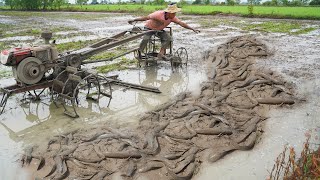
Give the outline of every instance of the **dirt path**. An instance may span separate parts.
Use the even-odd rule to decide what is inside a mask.
[[[28,149],[22,160],[23,165],[33,164],[32,169],[36,170],[35,177],[49,177],[55,179],[59,179],[68,177],[101,179],[107,177],[121,176],[130,178],[143,177],[152,177],[160,172],[164,176],[158,179],[190,179],[196,172],[202,162],[208,162],[213,163],[233,151],[238,150],[251,150],[262,131],[261,122],[265,120],[269,105],[280,105],[293,104],[298,101],[294,97],[294,93],[291,84],[284,81],[276,73],[254,66],[257,57],[265,57],[269,55],[267,47],[252,36],[245,36],[232,39],[208,53],[207,57],[209,80],[202,85],[200,95],[195,97],[188,93],[182,93],[174,100],[145,115],[136,129],[116,129],[107,125],[99,128],[70,132],[50,140],[47,145]]]

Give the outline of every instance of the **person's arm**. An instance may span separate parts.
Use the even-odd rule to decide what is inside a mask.
[[[146,17],[139,17],[132,20],[129,20],[128,23],[131,24],[136,21],[145,21],[150,19],[149,16],[144,16]]]
[[[195,33],[199,33],[200,31],[201,30],[197,30],[191,27],[187,24],[179,20],[173,22],[175,22],[175,23],[180,25],[180,26],[185,28],[188,29],[189,29],[195,32]]]
[[[162,20],[158,19],[156,14],[159,12],[155,12],[149,15],[144,17],[140,17],[132,20],[129,20],[128,23],[131,24],[136,21],[140,21],[153,20],[155,21],[157,25],[163,25],[164,23]]]

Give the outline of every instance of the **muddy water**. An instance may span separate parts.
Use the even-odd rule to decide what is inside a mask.
[[[319,92],[320,82],[315,78],[320,75],[319,60],[319,30],[315,31],[308,36],[286,36],[282,34],[272,34],[253,32],[246,32],[231,25],[221,25],[214,28],[207,28],[197,35],[190,31],[182,29],[174,25],[174,37],[175,49],[181,46],[186,47],[190,56],[188,71],[173,72],[165,65],[155,68],[114,72],[110,74],[119,74],[119,79],[129,82],[158,87],[164,93],[156,94],[140,91],[136,91],[121,87],[114,87],[113,97],[108,108],[109,99],[105,99],[99,104],[89,103],[80,108],[80,119],[71,119],[65,116],[61,107],[57,108],[51,103],[47,93],[40,102],[21,101],[22,95],[13,96],[9,101],[6,113],[0,116],[0,169],[1,179],[23,179],[27,176],[15,162],[19,157],[21,150],[30,144],[47,142],[48,137],[76,128],[84,128],[98,125],[100,123],[111,123],[123,126],[128,124],[135,125],[139,116],[144,112],[148,111],[165,102],[178,93],[188,90],[192,91],[196,94],[200,83],[206,80],[205,69],[201,62],[206,51],[223,42],[228,38],[249,33],[257,34],[261,38],[275,51],[275,55],[266,61],[260,62],[259,66],[269,66],[273,70],[280,72],[289,80],[297,84],[299,94],[307,97],[308,102],[296,106],[292,109],[282,109],[272,110],[266,123],[263,136],[252,151],[242,152],[234,152],[214,164],[204,164],[194,179],[252,179],[265,179],[267,173],[272,167],[275,158],[282,151],[283,145],[287,143],[300,150],[305,137],[305,133],[312,133],[314,138],[319,132]],[[58,18],[26,18],[20,21],[20,17],[11,17],[1,23],[20,25],[32,24],[36,27],[44,27],[43,25],[72,27],[78,29],[79,34],[84,31],[92,33],[89,37],[78,36],[57,40],[57,43],[67,42],[76,40],[97,39],[112,35],[130,27],[125,22],[133,16],[120,14],[113,15],[108,14],[97,20]],[[187,22],[198,28],[197,17],[192,17],[186,16]],[[14,82],[12,79],[1,79],[0,85],[4,86]],[[58,13],[56,17],[62,17],[66,15],[78,13]],[[62,34],[75,33],[71,30],[58,32]],[[0,65],[0,70],[9,70]],[[319,143],[319,140],[313,139],[313,143]],[[233,17],[228,20],[240,21]],[[34,37],[36,42],[40,42],[38,37]],[[9,39],[0,39],[3,43]],[[251,21],[260,21],[258,18]]]
[[[158,87],[162,93],[156,94],[149,92],[139,91],[117,86],[113,86],[113,97],[111,101],[107,98],[102,98],[99,104],[93,103],[88,103],[77,109],[81,118],[72,119],[64,115],[62,107],[58,108],[50,101],[49,95],[45,95],[40,102],[21,102],[22,96],[18,95],[14,96],[9,100],[6,112],[0,116],[1,130],[0,142],[1,140],[0,152],[1,166],[4,167],[8,165],[13,166],[10,173],[6,168],[0,168],[0,174],[4,174],[9,173],[5,177],[11,177],[19,168],[14,166],[14,161],[18,159],[18,155],[22,147],[26,147],[31,143],[45,143],[48,139],[54,135],[78,128],[84,128],[96,125],[100,123],[125,124],[131,123],[136,124],[139,116],[145,112],[153,109],[159,105],[164,103],[179,93],[186,91],[190,91],[197,92],[199,88],[200,83],[206,80],[206,72],[192,68],[187,71],[182,70],[178,72],[172,72],[171,68],[163,67],[164,68],[151,67],[146,69],[117,72],[113,72],[119,75],[119,79],[128,82],[140,84],[149,86]]]
[[[168,64],[159,65],[158,67],[154,67],[110,73],[110,75],[119,75],[119,79],[127,82],[140,84],[159,88],[162,93],[156,94],[149,92],[139,91],[117,86],[113,86],[113,97],[111,101],[107,98],[103,98],[99,104],[93,103],[84,103],[83,106],[78,108],[80,118],[72,119],[64,115],[62,107],[57,108],[50,100],[48,92],[44,93],[40,102],[35,102],[28,100],[28,96],[20,94],[10,98],[7,105],[6,112],[0,116],[0,170],[1,178],[10,179],[25,179],[27,176],[16,161],[20,158],[20,152],[31,144],[39,144],[47,142],[48,138],[61,133],[74,129],[95,126],[101,123],[107,123],[116,124],[120,126],[130,123],[135,125],[140,115],[155,108],[156,106],[164,103],[179,93],[186,91],[192,91],[196,93],[199,88],[199,84],[206,80],[206,74],[204,69],[201,64],[193,64],[196,57],[200,57],[200,52],[189,55],[190,64],[187,68],[173,72]],[[61,43],[73,41],[98,39],[104,37],[110,36],[121,31],[126,30],[133,26],[127,25],[126,21],[133,17],[120,15],[120,17],[110,18],[107,19],[103,18],[99,21],[45,19],[37,18],[28,19],[24,22],[15,17],[10,18],[17,24],[23,26],[27,23],[35,22],[35,27],[43,22],[48,25],[60,25],[70,27],[70,22],[72,21],[72,28],[78,28],[79,35],[71,38],[61,39],[57,40],[57,43]],[[20,37],[2,38],[0,41],[12,41],[19,39],[20,44],[25,40],[35,39],[36,44],[41,42],[38,37],[28,36],[24,39]],[[5,78],[0,80],[0,87],[14,84],[13,78]],[[82,31],[88,31],[94,34],[86,37],[80,35]],[[10,71],[10,68],[0,65],[0,71]],[[74,33],[74,31],[60,32],[60,34]],[[185,42],[178,39],[180,46]],[[189,51],[193,50],[186,47]],[[5,23],[9,23],[12,21],[7,21]]]
[[[202,57],[200,52],[189,55],[190,64],[187,68],[173,72],[168,64],[161,65],[144,69],[130,70],[109,73],[109,75],[119,75],[119,79],[128,82],[151,86],[159,88],[162,93],[157,94],[141,91],[137,91],[122,87],[117,86],[113,86],[113,97],[111,101],[107,98],[103,98],[99,104],[93,103],[84,103],[82,107],[77,108],[81,118],[75,119],[69,118],[63,114],[63,107],[57,108],[50,100],[48,91],[41,97],[41,102],[33,102],[29,100],[20,101],[27,97],[20,94],[10,98],[7,105],[6,112],[0,116],[0,135],[0,140],[1,144],[0,149],[0,170],[1,178],[10,179],[25,179],[27,175],[16,162],[20,156],[20,152],[31,144],[37,144],[46,143],[49,137],[74,129],[95,126],[101,123],[107,123],[120,125],[125,125],[129,123],[135,125],[140,115],[147,111],[154,109],[157,105],[163,104],[180,92],[189,91],[197,92],[199,88],[199,84],[206,80],[206,74],[204,69],[201,64],[193,64],[196,58]],[[81,36],[57,40],[58,43],[61,43],[80,40],[89,40],[109,36],[132,27],[127,25],[125,21],[131,17],[127,16],[124,18],[109,19],[109,24],[113,24],[113,26],[107,26],[102,22],[73,23],[79,30],[79,32],[87,30],[88,24],[93,28],[88,29],[95,34],[85,37]],[[15,83],[12,78],[0,79],[1,87]],[[53,20],[52,24],[68,24],[68,20],[56,22]],[[213,43],[208,42],[203,44],[204,49],[213,45]],[[180,47],[189,40],[182,41],[180,37],[178,40]],[[0,65],[0,70],[9,71],[11,69]],[[21,37],[13,37],[9,40],[19,39]],[[190,51],[193,47],[185,47]],[[73,30],[68,33],[74,33]],[[37,43],[41,42],[37,39]],[[1,40],[6,41],[6,39]]]

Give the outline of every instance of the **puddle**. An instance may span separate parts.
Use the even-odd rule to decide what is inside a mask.
[[[0,140],[1,144],[0,149],[0,157],[1,161],[0,172],[2,178],[11,179],[17,179],[26,177],[22,170],[15,161],[19,158],[19,154],[21,150],[30,144],[39,144],[47,142],[48,138],[66,131],[78,128],[88,128],[96,125],[100,123],[125,124],[137,124],[138,117],[147,111],[151,110],[157,106],[164,103],[177,94],[184,91],[195,91],[199,88],[199,84],[206,80],[206,74],[202,64],[191,64],[198,58],[202,56],[199,48],[196,53],[191,54],[194,47],[188,45],[190,64],[188,71],[173,72],[168,64],[156,68],[152,68],[137,70],[129,70],[112,73],[118,74],[120,79],[126,82],[158,87],[162,93],[156,94],[148,92],[133,90],[122,87],[114,86],[113,97],[108,108],[109,99],[105,97],[101,100],[99,104],[93,103],[84,103],[82,107],[78,111],[81,118],[72,119],[64,115],[62,107],[58,108],[51,102],[47,91],[41,102],[26,102],[22,103],[23,95],[19,94],[11,97],[7,104],[6,112],[0,116]],[[110,18],[99,21],[88,21],[84,22],[76,20],[72,23],[67,19],[63,19],[58,22],[55,20],[46,20],[40,17],[38,22],[45,22],[49,24],[72,26],[79,29],[80,33],[83,29],[87,30],[90,26],[90,31],[96,34],[92,36],[81,36],[57,40],[59,43],[80,40],[94,39],[110,36],[132,27],[125,22],[133,16],[115,17],[122,20],[120,22]],[[0,79],[0,87],[15,84],[13,78]],[[180,38],[176,40],[177,48],[182,46],[193,37],[187,39]],[[204,51],[214,44],[209,42],[201,44]],[[0,70],[10,70],[10,68],[0,65]],[[12,169],[1,168],[10,166]],[[32,18],[32,21],[37,21],[37,18]],[[0,41],[6,41],[9,39],[0,39]],[[11,41],[19,37],[12,37]],[[12,177],[20,173],[19,177]],[[26,22],[31,23],[29,18]]]
[[[16,162],[18,158],[19,153],[21,150],[21,143],[14,142],[8,135],[6,129],[2,126],[0,124],[0,140],[1,138],[0,145],[0,152],[1,150],[0,160],[1,178],[10,179],[14,179],[21,180],[25,179],[26,176],[27,178],[27,172],[20,168],[19,164],[17,163]]]
[[[9,18],[11,17],[7,16],[0,15],[1,19],[0,17],[0,23],[5,24],[12,24],[16,23],[16,21]]]
[[[0,145],[0,152],[8,152],[0,155],[1,162],[4,166],[11,163],[13,171],[19,169],[11,159],[17,160],[16,154],[20,153],[20,148],[13,151],[9,150],[14,147],[25,146],[32,143],[38,144],[47,142],[48,138],[52,137],[53,135],[79,128],[87,128],[102,123],[120,124],[119,125],[131,123],[136,124],[138,119],[144,112],[149,111],[166,102],[171,98],[180,93],[186,91],[191,91],[196,92],[199,88],[200,83],[206,80],[206,74],[203,69],[189,68],[188,71],[182,69],[178,72],[173,72],[169,66],[165,65],[162,67],[151,67],[139,70],[128,70],[114,73],[119,75],[119,79],[127,82],[160,88],[161,94],[156,94],[149,92],[134,90],[118,86],[113,86],[113,96],[108,108],[109,98],[105,97],[101,99],[99,104],[95,103],[85,103],[83,107],[77,108],[80,118],[74,119],[68,117],[64,115],[62,107],[57,108],[50,100],[49,94],[45,94],[41,102],[28,102],[22,103],[21,100],[23,98],[22,94],[11,97],[8,102],[5,113],[1,115],[0,120],[1,133],[0,142],[7,145]],[[1,85],[12,83],[12,79],[8,79],[4,81],[0,81]],[[0,168],[0,174],[8,173],[4,168]]]
[[[33,40],[36,38],[33,36],[14,36],[16,37],[12,37],[4,38],[0,39],[0,42],[9,41],[24,41]]]

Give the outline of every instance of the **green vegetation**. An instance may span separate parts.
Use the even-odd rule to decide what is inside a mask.
[[[61,8],[64,10],[71,11],[84,11],[103,12],[132,12],[130,13],[143,12],[148,13],[158,10],[164,9],[164,6],[162,5],[142,5],[126,4],[122,4],[124,5],[118,4],[120,5],[114,4],[116,5],[87,5],[83,6],[75,5],[69,7],[65,7]]]
[[[309,141],[310,136],[305,143],[301,152],[297,153],[293,147],[288,148],[286,145],[282,153],[279,154],[271,171],[269,171],[269,175],[268,180],[273,180],[282,179],[286,180],[301,179],[305,180],[310,179],[319,179],[320,175],[320,148],[319,144],[315,144],[316,148],[314,149],[310,148],[311,143]],[[298,160],[295,158],[299,155],[300,156]]]
[[[209,28],[216,27],[220,25],[224,25],[236,27],[247,31],[260,31],[264,32],[281,33],[285,33],[293,35],[305,34],[310,32],[319,28],[319,26],[307,27],[302,23],[297,21],[286,21],[282,20],[272,21],[266,21],[258,22],[252,21],[249,19],[245,20],[241,19],[237,20],[231,20],[227,18],[225,20],[224,18],[218,19],[210,19],[204,18],[199,21],[200,25],[204,28]],[[225,28],[223,31],[226,32]]]
[[[2,35],[4,37],[8,37],[23,36],[39,36],[41,34],[41,30],[39,29],[33,28],[29,28],[31,29],[25,29],[22,31],[10,32],[7,28],[7,32],[5,33],[4,31]]]
[[[116,70],[122,70],[126,69],[130,66],[135,64],[138,62],[135,60],[130,60],[126,58],[123,57],[122,60],[116,63],[110,64],[103,66],[101,66],[97,67],[97,71],[100,73],[105,73],[110,72]]]
[[[320,5],[320,0],[313,0],[308,4],[311,5]]]
[[[211,19],[202,19],[198,21],[203,28],[207,28],[214,27],[221,25],[232,25],[236,26],[234,25],[239,24],[241,23],[238,21],[231,20],[233,21],[226,19],[213,19],[209,18]]]
[[[12,76],[12,71],[2,70],[0,70],[0,78],[8,77]]]
[[[75,30],[75,32],[70,32],[61,34],[57,34],[53,33],[53,35],[52,39],[55,39],[59,41],[59,39],[62,39],[75,37],[84,36],[92,35],[95,33],[82,31],[80,32]],[[51,32],[53,32],[52,30]]]
[[[98,14],[84,13],[78,12],[80,13],[65,13],[59,14],[61,13],[47,12],[37,12],[19,11],[0,11],[0,15],[7,16],[12,16],[21,18],[21,19],[33,17],[41,17],[45,18],[58,20],[64,18],[62,19],[67,19],[86,20],[94,20],[102,18],[110,17],[110,15],[106,14]],[[0,6],[0,9],[4,8]]]
[[[42,32],[41,31],[40,29],[31,29],[28,33],[32,34],[33,35],[38,35]]]
[[[247,25],[242,29],[252,31],[252,30],[256,30],[268,32],[286,33],[290,33],[292,30],[296,29],[300,29],[301,27],[301,25],[297,23],[291,23],[281,22],[277,22],[267,21],[269,22],[264,22],[260,24],[251,24]]]
[[[63,26],[59,27],[55,27],[57,26],[53,27],[51,27],[53,28],[49,27],[45,29],[54,33],[55,32],[65,31],[69,31],[78,30],[76,28]]]
[[[113,52],[103,52],[95,55],[89,58],[89,60],[95,60],[104,59],[108,59],[116,56],[116,54],[113,50]]]
[[[2,23],[0,23],[0,30],[7,29],[12,25],[10,25]]]
[[[320,19],[320,8],[313,5],[320,5],[320,0],[270,0],[266,1],[261,4],[261,0],[248,0],[249,4],[248,5],[239,5],[241,0],[227,0],[224,2],[214,2],[214,6],[210,0],[194,0],[193,5],[187,4],[185,0],[181,0],[178,4],[183,8],[183,13],[186,14],[210,15],[219,13],[228,14],[234,14],[243,16],[247,16],[281,18],[313,19]],[[89,0],[77,0],[77,5],[70,5],[67,0],[5,0],[6,6],[1,7],[2,10],[27,10],[62,11],[81,11],[104,12],[114,12],[147,13],[154,12],[152,11],[163,9],[166,4],[165,0],[159,0],[149,1],[141,0],[141,4],[124,3],[119,0],[117,4],[98,4],[97,1],[91,1],[96,5],[85,5]],[[78,18],[78,14],[71,14],[68,16],[77,16],[75,17],[68,17],[74,19]],[[98,18],[91,14],[86,18]],[[50,16],[49,12],[46,16]]]
[[[320,7],[304,6],[291,6],[293,7],[285,6],[260,6],[248,5],[250,6],[234,5],[230,6],[224,5],[190,5],[182,4],[182,13],[185,14],[208,15],[212,15],[220,13],[227,14],[231,14],[243,16],[258,17],[284,18],[305,19],[320,19]],[[152,5],[130,4],[110,4],[106,5],[104,4],[102,5],[64,5],[60,7],[60,10],[67,11],[104,12],[123,12],[145,14],[158,10],[164,9],[164,5]],[[0,14],[8,16],[12,15],[12,13],[16,16],[25,17],[25,13],[29,16],[40,14],[48,18],[61,18],[61,15],[57,16],[55,13],[32,12],[7,12],[0,12]],[[109,16],[107,15],[95,14],[95,15],[83,13],[79,13],[75,14],[67,14],[65,18],[80,19],[92,20]],[[8,10],[8,6],[0,7],[0,8],[4,10]],[[52,10],[51,8],[46,10]]]
[[[265,22],[258,24],[251,24],[243,25],[242,28],[243,30],[254,31],[259,31],[277,33],[285,33],[293,35],[305,34],[317,29],[318,28],[312,27],[303,28],[302,25],[296,22],[277,22],[267,21],[269,22]]]
[[[0,51],[5,49],[9,48],[8,44],[4,42],[0,42]]]
[[[300,29],[294,32],[289,33],[292,34],[297,35],[301,34],[305,34],[315,30],[317,29],[314,27],[309,27],[307,28]]]
[[[16,30],[12,32],[12,29],[11,32],[8,30],[6,30],[6,34],[4,30],[3,31],[1,36],[0,34],[0,37],[8,37],[25,36],[40,36],[42,31],[45,30],[47,30],[54,33],[56,32],[72,30],[76,30],[75,28],[65,27],[52,27],[54,28],[46,27],[45,29],[35,28],[31,28],[25,27],[27,28],[19,28],[24,30],[21,30],[23,31]],[[69,38],[76,35],[77,36],[79,36],[79,33],[74,33],[74,35],[72,34],[68,34],[68,36]],[[63,36],[61,35],[57,36],[53,37],[55,38],[60,38]],[[0,33],[1,35],[1,30]]]
[[[14,9],[33,10],[43,10],[52,9],[50,10],[57,9],[61,10],[60,9],[62,5],[66,5],[68,1],[64,0],[4,0],[5,4],[11,8],[9,9]]]
[[[72,50],[77,50],[85,47],[98,41],[96,40],[86,40],[88,41],[83,41],[71,42],[58,44],[56,45],[58,52],[64,52]]]
[[[8,30],[10,27],[10,25],[6,24],[0,23],[0,37],[3,37],[6,31],[8,31]]]
[[[254,6],[254,11],[253,9],[252,16],[267,17],[287,18],[308,19],[320,19],[320,8],[316,7],[272,7]],[[252,14],[248,11],[247,6],[185,6],[187,7],[183,7],[183,13],[190,14],[200,14],[204,15],[209,14],[216,14],[219,12],[227,14],[237,14],[245,16],[251,15]]]
[[[184,5],[182,8],[182,13],[185,14],[208,15],[212,15],[220,13],[229,14],[236,14],[244,16],[247,16],[251,15],[259,17],[289,18],[304,19],[320,19],[320,7],[274,7],[258,6],[254,6],[254,10],[252,12],[248,11],[248,6],[223,6],[201,5]],[[143,13],[148,13],[165,8],[163,5],[143,5],[125,4],[123,5],[89,5],[83,6],[75,5],[67,7],[62,7],[63,10],[70,11],[86,11],[109,12],[129,12],[134,13],[138,12]]]
[[[67,26],[45,25],[42,23],[36,21],[32,22],[34,21],[28,19],[28,20],[24,21],[27,23],[22,22],[19,26],[16,24],[8,24],[0,23],[0,37],[5,37],[26,36],[40,36],[41,32],[45,30],[50,31],[54,33],[56,32],[77,30],[77,28]],[[42,17],[46,17],[48,14],[53,17],[59,18],[59,16],[61,20],[61,14],[59,13],[30,12],[10,11],[4,11],[6,12],[0,11],[0,15],[9,16],[11,17],[8,19],[15,19],[35,17],[35,18]],[[67,15],[70,14],[74,14],[72,13],[64,13],[63,14]],[[30,21],[32,24],[32,26],[30,26]],[[81,14],[83,13],[78,13]]]

